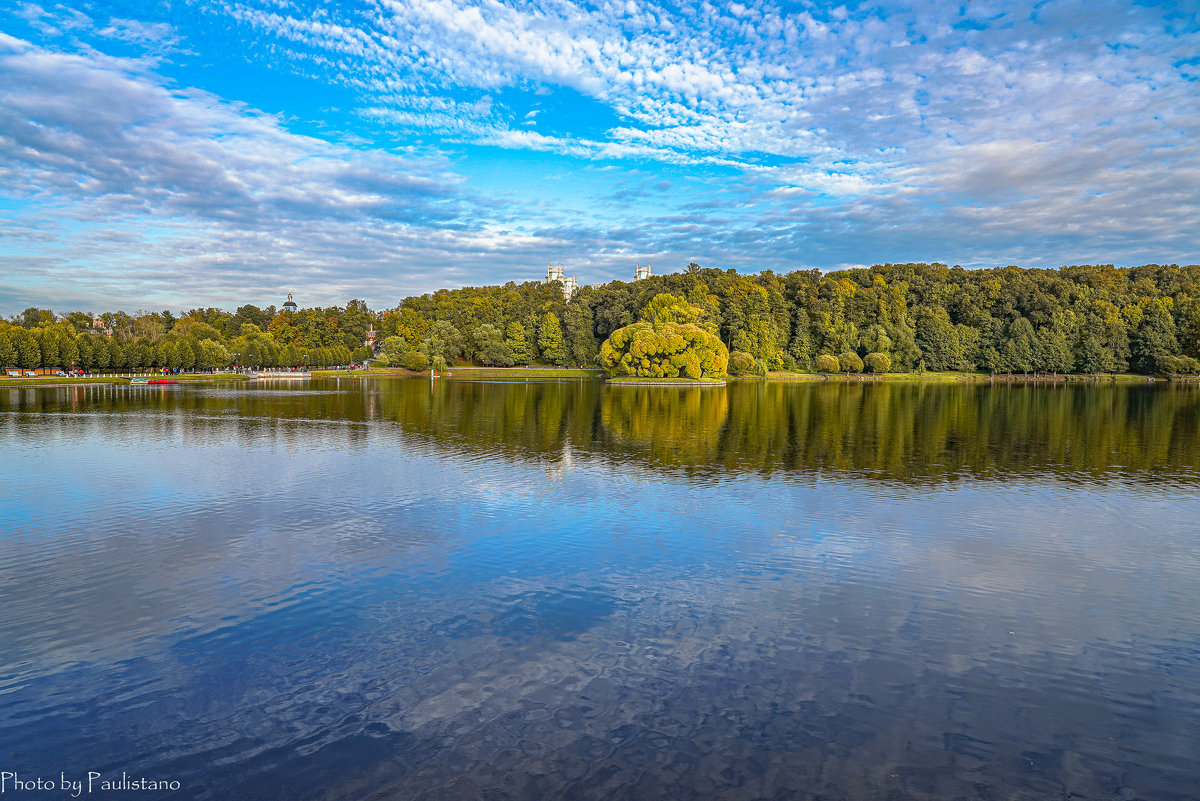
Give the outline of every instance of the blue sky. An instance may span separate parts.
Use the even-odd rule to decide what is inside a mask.
[[[1193,3],[1116,3],[1103,0],[747,4],[461,0],[375,0],[361,3],[276,0],[42,3],[16,1],[0,11],[0,314],[39,304],[61,311],[280,303],[289,290],[306,306],[363,298],[378,309],[435,288],[539,279],[551,261],[586,283],[631,278],[636,261],[670,273],[692,263],[749,272],[926,260],[969,266],[1200,263],[1200,14]]]

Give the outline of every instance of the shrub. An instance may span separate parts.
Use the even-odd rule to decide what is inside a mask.
[[[891,368],[891,359],[887,354],[875,352],[867,354],[863,360],[864,366],[867,371],[876,374],[889,372]]]
[[[751,371],[754,366],[754,357],[743,351],[732,351],[729,356],[728,369],[729,374],[735,376],[743,375]]]
[[[616,376],[708,378],[723,378],[727,373],[729,353],[725,345],[715,335],[695,325],[666,322],[655,325],[646,320],[615,330],[601,347],[602,366],[611,378]]]
[[[850,373],[861,373],[864,367],[862,359],[855,352],[846,352],[837,357],[841,370]]]
[[[1186,356],[1162,356],[1157,359],[1157,364],[1159,371],[1165,374],[1189,374],[1200,372],[1200,363],[1194,358]]]
[[[399,360],[400,366],[406,369],[414,371],[420,371],[428,368],[428,359],[422,352],[413,350],[403,354]]]
[[[835,373],[841,371],[841,367],[837,358],[828,354],[822,354],[815,359],[814,364],[814,368],[817,372],[826,373]]]

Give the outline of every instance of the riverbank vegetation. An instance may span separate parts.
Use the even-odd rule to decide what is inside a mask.
[[[1196,373],[1200,366],[1200,266],[1074,266],[1057,269],[998,268],[971,271],[939,264],[891,264],[825,273],[816,270],[748,275],[690,265],[678,273],[581,289],[567,302],[558,283],[528,283],[446,290],[402,300],[395,308],[375,312],[356,299],[341,307],[288,311],[245,305],[232,312],[209,308],[186,312],[65,314],[32,308],[0,325],[0,365],[27,368],[75,367],[87,370],[147,368],[192,369],[238,364],[291,367],[343,364],[369,357],[365,333],[373,327],[387,362],[417,369],[469,363],[491,367],[522,365],[596,367],[603,344],[618,330],[637,324],[657,294],[672,294],[701,310],[714,337],[730,352],[728,366],[732,374],[765,375],[770,371],[1057,374]]]
[[[688,380],[722,379],[726,376],[729,351],[716,335],[717,326],[706,310],[675,295],[660,293],[643,309],[638,322],[618,329],[607,338],[600,348],[600,364],[611,378]]]

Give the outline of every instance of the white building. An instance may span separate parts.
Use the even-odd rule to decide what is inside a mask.
[[[639,281],[651,277],[651,265],[649,262],[644,268],[638,263],[637,263],[634,282]]]
[[[568,302],[578,288],[578,283],[577,276],[565,276],[563,268],[561,264],[557,267],[548,265],[547,275],[544,283],[549,283],[556,281],[561,283],[564,297]]]

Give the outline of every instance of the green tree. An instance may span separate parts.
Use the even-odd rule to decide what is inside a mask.
[[[28,329],[33,329],[54,324],[54,315],[52,311],[48,309],[41,309],[34,307],[30,307],[25,310],[20,317],[18,324]]]
[[[111,343],[107,338],[93,338],[91,349],[91,369],[100,370],[106,370],[112,366],[113,362],[113,351]]]
[[[506,326],[506,343],[510,349],[515,364],[527,364],[531,361],[532,355],[526,330],[519,322],[513,321]]]
[[[578,297],[564,309],[563,321],[569,358],[574,364],[582,366],[594,366],[598,355],[598,349],[594,334],[594,321],[591,308]]]
[[[453,364],[463,352],[465,344],[462,335],[457,328],[446,321],[440,320],[430,326],[420,349],[424,353],[431,364],[437,364],[436,357],[441,357],[443,364]]]
[[[37,341],[40,353],[40,367],[49,369],[61,367],[58,335],[53,329],[47,328],[35,329],[32,333]]]
[[[882,324],[874,324],[860,330],[858,346],[867,352],[890,353],[895,345]]]
[[[729,351],[714,333],[693,323],[681,323],[669,321],[676,319],[700,319],[700,308],[692,314],[679,307],[687,301],[669,297],[660,300],[656,297],[650,313],[659,323],[646,319],[614,331],[600,348],[601,364],[610,376],[710,378],[723,378],[727,372]]]
[[[1159,363],[1163,358],[1177,354],[1179,350],[1174,321],[1170,313],[1170,301],[1165,299],[1153,299],[1142,304],[1141,316],[1130,338],[1133,368],[1141,373],[1153,373],[1159,370]]]
[[[822,354],[816,357],[813,367],[817,372],[824,373],[836,373],[841,371],[841,367],[838,359],[830,354]]]
[[[174,342],[164,341],[157,346],[159,351],[159,362],[160,366],[171,370],[176,370],[180,368],[182,361],[178,347]]]
[[[748,353],[741,351],[733,351],[729,353],[728,368],[729,375],[738,376],[750,373],[753,369],[756,361],[753,356]]]
[[[1008,325],[1007,338],[1001,350],[1001,359],[1005,372],[1016,373],[1029,373],[1034,371],[1036,366],[1035,353],[1035,332],[1029,320],[1023,316],[1019,316]]]
[[[1074,358],[1065,332],[1057,327],[1053,326],[1045,326],[1037,332],[1035,343],[1035,361],[1038,371],[1055,374],[1068,372],[1073,368]]]
[[[932,308],[924,307],[920,312],[916,327],[916,344],[922,354],[928,369],[936,371],[950,371],[962,369],[965,356],[958,332],[950,321],[947,311],[943,307]]]
[[[850,373],[862,373],[864,366],[864,361],[853,351],[848,351],[836,357],[842,371]]]
[[[60,331],[59,342],[59,354],[62,367],[67,368],[78,367],[80,359],[79,340],[77,336],[69,329],[64,329]]]
[[[495,325],[485,324],[473,328],[472,335],[476,343],[476,353],[480,361],[491,366],[511,366],[514,362],[511,348],[504,339],[502,333]]]
[[[887,354],[878,352],[870,352],[863,359],[863,363],[865,370],[871,373],[876,374],[888,373],[891,369],[891,359]]]
[[[23,329],[14,329],[11,334],[12,346],[15,352],[16,366],[25,369],[35,369],[40,366],[41,358],[41,353],[38,342],[30,331]]]
[[[394,364],[399,364],[402,358],[409,350],[408,343],[402,337],[393,335],[386,338],[382,341],[380,349],[380,354],[389,365]]]
[[[567,357],[566,345],[559,317],[552,312],[547,312],[542,316],[539,327],[538,344],[544,360],[549,363],[559,365],[565,364]]]
[[[401,367],[413,371],[422,371],[428,368],[429,362],[425,354],[417,350],[412,350],[404,353],[398,361]]]
[[[601,347],[601,364],[610,376],[717,378],[726,376],[729,354],[725,346],[715,335],[692,324],[664,323],[656,326],[647,321],[642,321],[613,332]]]
[[[187,340],[179,340],[176,345],[179,361],[179,367],[185,371],[191,371],[197,368],[197,353],[193,344]]]
[[[672,323],[699,325],[704,311],[698,306],[692,304],[683,298],[669,293],[659,293],[641,310],[640,319],[649,323],[653,326]]]
[[[16,350],[13,346],[12,340],[10,334],[3,327],[4,323],[0,323],[0,369],[10,367],[16,366],[17,362]]]
[[[222,367],[232,364],[233,357],[223,344],[211,339],[203,339],[196,345],[197,355],[197,368],[208,369]]]
[[[792,338],[789,344],[788,353],[794,360],[797,365],[803,368],[807,368],[812,360],[813,348],[810,327],[810,319],[807,312],[802,308],[796,310],[795,315]]]

